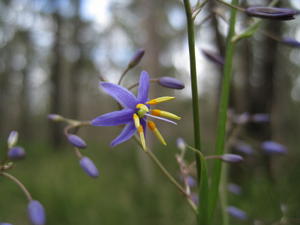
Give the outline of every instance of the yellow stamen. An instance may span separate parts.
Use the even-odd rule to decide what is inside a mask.
[[[151,110],[151,114],[155,116],[160,116],[172,119],[179,120],[182,118],[172,113],[165,111],[164,111],[157,109],[153,109],[155,110]]]
[[[154,99],[150,100],[145,104],[153,105],[163,102],[168,101],[174,99],[175,99],[175,97],[167,96],[163,96],[165,97],[161,97]]]
[[[146,112],[149,112],[149,110],[147,106],[143,104],[137,104],[136,107],[137,109],[141,109]]]
[[[167,144],[163,137],[157,128],[154,122],[150,121],[148,121],[148,124],[147,122],[149,129],[150,127],[151,132],[152,130],[155,135],[163,145],[167,145]]]
[[[138,129],[138,131],[140,138],[141,143],[144,151],[147,151],[145,137],[144,133],[143,128],[141,125]]]
[[[147,151],[146,146],[145,136],[144,133],[142,125],[140,123],[140,119],[138,115],[137,114],[133,114],[133,118],[135,126],[139,134],[140,139],[141,143],[142,146],[144,151]]]

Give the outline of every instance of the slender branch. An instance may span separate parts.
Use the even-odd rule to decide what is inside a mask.
[[[0,175],[1,175],[9,179],[18,185],[20,188],[24,193],[28,200],[31,201],[32,199],[32,197],[28,190],[26,188],[17,178],[10,174],[5,172],[1,172]]]
[[[195,205],[189,197],[190,197],[186,192],[185,190],[176,180],[168,171],[159,160],[151,150],[151,149],[148,148],[147,151],[142,151],[145,152],[160,170],[177,189],[180,192],[185,196],[188,202],[188,203],[194,212],[196,215],[197,213],[197,209]],[[139,140],[135,137],[134,136],[135,141],[139,144],[139,146],[143,149],[141,144]]]
[[[130,69],[130,67],[127,67],[123,72],[121,76],[120,77],[119,82],[118,80],[118,84],[119,86],[126,75],[127,73]]]
[[[226,43],[226,49],[225,62],[223,74],[223,79],[222,86],[220,103],[218,117],[217,135],[216,144],[216,149],[215,154],[220,155],[224,154],[225,150],[224,149],[225,145],[226,133],[226,129],[227,115],[229,100],[230,90],[230,86],[233,69],[232,70],[233,57],[235,45],[231,40],[234,35],[235,31],[235,26],[236,20],[237,10],[232,8],[231,11],[229,30]],[[210,214],[209,216],[211,222],[213,215],[216,205],[218,197],[221,177],[222,171],[222,162],[218,160],[214,163],[212,182],[211,185],[211,189],[209,199],[209,210]],[[232,0],[231,3],[233,5],[237,5],[239,0]]]

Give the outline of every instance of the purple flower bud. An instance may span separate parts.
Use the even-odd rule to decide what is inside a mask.
[[[202,48],[202,51],[206,58],[213,62],[222,66],[224,65],[224,58],[220,55],[216,53],[212,52],[208,50],[203,50]]]
[[[18,132],[16,131],[11,131],[8,137],[7,142],[9,148],[13,147],[17,142],[18,140]]]
[[[48,119],[56,122],[61,121],[62,121],[63,117],[61,115],[55,114],[49,114],[48,117]]]
[[[287,152],[287,148],[284,146],[276,142],[272,141],[266,141],[261,144],[261,148],[263,149],[266,154],[286,154]]]
[[[0,223],[0,225],[12,225],[12,224],[4,222],[5,223]]]
[[[26,156],[26,152],[25,152],[24,148],[23,148],[19,146],[17,146],[10,148],[8,151],[8,158],[12,160],[15,160],[22,159]]]
[[[227,212],[232,216],[240,220],[245,220],[247,219],[247,215],[246,212],[243,211],[243,210],[236,208],[238,207],[232,206],[228,206],[227,208]]]
[[[184,151],[186,147],[186,146],[185,142],[183,138],[178,138],[176,141],[177,148],[181,150],[182,151]]]
[[[191,187],[196,187],[197,185],[197,183],[195,179],[191,176],[188,176],[185,178],[188,186]]]
[[[249,145],[243,142],[237,142],[234,146],[235,150],[236,150],[240,152],[248,155],[252,155],[254,151],[253,152],[253,148]]]
[[[78,136],[73,134],[69,134],[68,136],[67,134],[68,141],[74,146],[78,148],[83,149],[87,147],[87,145],[85,141],[83,139]]]
[[[136,51],[136,52],[130,61],[128,65],[128,68],[132,68],[136,66],[140,61],[144,55],[145,54],[145,50],[144,49],[140,49]]]
[[[264,18],[268,19],[281,20],[290,20],[294,19],[294,16],[299,13],[295,10],[287,8],[266,7],[261,7],[257,6],[258,7],[250,7],[246,8],[245,13],[249,16]]]
[[[231,163],[235,163],[243,161],[243,157],[239,155],[235,154],[225,154],[221,156],[221,159],[225,162]]]
[[[247,112],[245,112],[239,115],[236,115],[234,119],[234,122],[238,124],[244,124],[248,122],[250,118],[250,114]]]
[[[242,192],[242,190],[240,186],[236,184],[232,183],[228,184],[227,188],[229,192],[234,193],[232,194],[240,195]]]
[[[300,47],[300,42],[292,38],[286,37],[282,39],[281,42],[282,43],[289,46],[294,47]]]
[[[166,77],[161,77],[158,79],[158,83],[162,86],[167,88],[176,89],[184,89],[185,87],[184,83],[181,81],[175,78],[171,77],[170,77],[164,76]]]
[[[35,200],[31,200],[28,205],[28,212],[29,218],[33,225],[44,225],[46,220],[45,216],[45,212],[43,207],[39,201]]]
[[[88,175],[91,177],[95,178],[99,176],[99,172],[97,168],[91,159],[87,157],[82,157],[80,160],[80,164],[83,169],[86,173]]]
[[[252,119],[253,122],[259,123],[263,123],[270,122],[270,116],[269,114],[261,113],[256,113],[258,114],[254,114],[251,119]]]
[[[198,205],[199,203],[199,198],[197,193],[191,193],[190,198],[195,205]]]

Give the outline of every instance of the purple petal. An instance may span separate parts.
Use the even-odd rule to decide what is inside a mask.
[[[92,120],[91,124],[94,126],[114,126],[119,125],[126,124],[132,120],[132,116],[135,110],[127,108],[119,111],[116,111],[104,114]]]
[[[126,125],[118,137],[117,137],[111,142],[111,146],[113,146],[113,147],[128,140],[129,139],[133,136],[136,130],[135,126],[133,122],[130,122],[130,123]]]
[[[140,77],[139,83],[138,94],[137,98],[139,102],[144,103],[148,100],[148,95],[150,83],[150,79],[148,73],[146,71],[142,71]]]
[[[107,82],[100,82],[100,86],[104,89],[104,91],[110,95],[124,107],[130,108],[134,109],[138,103],[136,98],[133,94],[123,87],[119,85],[114,84]]]
[[[24,149],[24,148],[17,146],[13,147],[8,150],[8,158],[12,160],[16,160],[23,159],[25,157],[26,153]]]

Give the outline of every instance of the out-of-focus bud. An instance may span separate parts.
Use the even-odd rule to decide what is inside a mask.
[[[143,49],[138,49],[134,55],[131,59],[128,65],[128,68],[132,68],[136,66],[141,60],[143,57],[145,53],[145,50]]]
[[[50,114],[46,117],[48,117],[48,119],[56,122],[62,121],[64,119],[61,115],[55,114]]]
[[[295,10],[287,8],[266,7],[262,7],[258,6],[256,7],[249,7],[245,9],[245,13],[249,16],[254,17],[258,17],[267,19],[280,20],[291,20],[295,18],[293,17],[299,13]]]
[[[249,122],[250,116],[251,115],[247,112],[244,112],[244,113],[237,115],[235,115],[234,120],[235,123],[240,124],[244,124],[248,122]]]
[[[78,148],[83,149],[87,147],[87,145],[85,141],[83,139],[78,136],[73,134],[69,134],[68,136],[67,134],[68,141],[74,146]]]
[[[232,216],[240,220],[247,220],[248,216],[247,216],[246,212],[245,212],[242,210],[234,206],[228,206],[227,208],[227,212]]]
[[[281,43],[292,47],[300,47],[300,42],[292,38],[288,37],[284,37],[283,39],[282,37]]]
[[[5,223],[0,223],[0,225],[12,225],[12,224],[4,222]]]
[[[206,58],[215,63],[222,66],[224,65],[224,57],[222,57],[222,56],[218,54],[208,50],[203,50],[202,48],[202,51]]]
[[[192,202],[196,205],[200,204],[199,203],[199,198],[197,193],[191,193],[190,198]]]
[[[197,183],[195,179],[191,176],[188,176],[185,178],[188,186],[191,187],[196,187],[197,185]]]
[[[12,147],[17,143],[18,139],[18,132],[16,131],[11,131],[9,135],[7,140],[8,148],[11,148]]]
[[[242,190],[240,186],[238,185],[233,183],[229,183],[227,187],[228,191],[234,194],[239,195],[242,193]]]
[[[225,154],[220,157],[224,162],[232,163],[235,163],[243,161],[243,157],[239,155],[235,154]]]
[[[35,225],[44,225],[46,221],[45,211],[44,208],[40,202],[36,200],[31,200],[28,205],[28,212],[29,218],[32,224]]]
[[[18,146],[14,146],[16,147],[13,147],[9,149],[7,155],[8,153],[8,158],[12,160],[16,160],[23,159],[26,155],[26,153],[23,147]]]
[[[182,151],[184,151],[186,147],[186,144],[183,138],[177,138],[176,142],[177,148],[181,150]]]
[[[261,144],[261,148],[263,149],[266,154],[277,154],[281,155],[282,154],[286,154],[287,152],[287,148],[284,146],[276,142],[272,141],[266,141]]]
[[[252,155],[254,151],[253,152],[253,148],[250,145],[245,143],[241,141],[238,142],[234,144],[234,149],[240,152],[248,155]]]
[[[99,176],[99,172],[97,168],[91,159],[87,157],[82,157],[80,160],[80,164],[82,168],[86,173],[88,175],[93,178],[97,178]]]
[[[258,113],[253,115],[252,114],[251,120],[252,122],[259,123],[265,123],[270,122],[270,115],[265,113]]]
[[[164,76],[166,77],[160,77],[158,80],[158,84],[159,84],[164,87],[174,89],[184,89],[185,87],[184,83],[181,81],[175,78],[171,77],[170,77]]]

